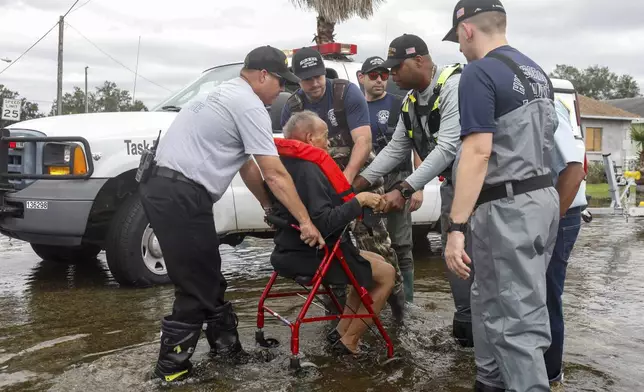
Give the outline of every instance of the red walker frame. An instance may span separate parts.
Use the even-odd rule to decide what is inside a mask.
[[[374,312],[372,307],[373,301],[365,287],[360,286],[347,264],[343,254],[339,247],[342,236],[336,242],[331,253],[327,245],[324,246],[325,255],[314,276],[305,282],[300,279],[303,277],[296,277],[296,282],[304,286],[312,286],[311,291],[283,292],[272,294],[270,292],[279,275],[277,271],[273,272],[268,283],[263,292],[258,304],[256,342],[264,347],[273,347],[279,344],[275,339],[265,339],[263,330],[266,311],[291,328],[291,350],[293,357],[291,361],[291,368],[299,368],[299,332],[302,324],[323,321],[328,321],[336,319],[372,318],[387,346],[387,358],[393,358],[393,343],[383,327],[379,318]],[[339,261],[352,286],[360,296],[361,301],[368,313],[362,314],[343,315],[343,309],[336,297],[326,284],[322,281],[335,258]],[[291,322],[264,304],[268,298],[281,298],[299,295],[308,295],[304,304],[295,321]],[[340,314],[334,315],[305,318],[314,298],[318,294],[328,294]],[[279,218],[267,217],[269,221],[277,226],[283,226],[287,222],[278,222]],[[299,231],[299,227],[294,224],[289,226]],[[325,290],[318,290],[322,284]]]

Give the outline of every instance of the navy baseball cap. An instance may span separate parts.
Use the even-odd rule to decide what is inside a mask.
[[[485,12],[495,11],[498,12],[506,13],[505,9],[500,0],[461,0],[455,5],[453,16],[453,23],[452,27],[443,40],[458,43],[458,38],[456,32],[458,24],[462,21],[478,14]]]
[[[294,74],[299,78],[303,80],[318,76],[325,75],[326,73],[326,69],[320,52],[310,47],[303,47],[295,52],[292,58],[292,66]]]
[[[398,66],[406,59],[429,54],[428,48],[425,42],[418,36],[411,34],[404,34],[396,38],[389,44],[387,60],[381,66],[385,68],[392,68]]]
[[[364,63],[362,64],[361,71],[363,74],[368,73],[374,70],[379,69],[388,69],[383,65],[385,62],[385,60],[378,56],[374,56],[366,59]]]
[[[265,70],[274,73],[292,83],[299,83],[300,79],[288,70],[288,61],[286,55],[281,50],[267,45],[256,48],[249,52],[244,61],[244,69]]]

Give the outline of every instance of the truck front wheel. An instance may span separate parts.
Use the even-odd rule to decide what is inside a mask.
[[[160,246],[143,210],[138,193],[134,193],[122,204],[112,220],[106,241],[106,257],[109,268],[116,281],[123,286],[146,287],[170,283]]]
[[[30,245],[35,253],[43,260],[69,264],[94,259],[99,254],[101,250],[100,246],[89,244],[84,244],[73,247],[68,247],[49,245],[31,243]]]

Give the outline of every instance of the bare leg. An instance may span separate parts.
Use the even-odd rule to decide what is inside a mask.
[[[374,283],[374,288],[369,293],[374,302],[372,306],[374,312],[377,316],[383,307],[394,286],[395,272],[394,267],[386,262],[382,256],[371,252],[361,251],[361,255],[370,262],[372,270]],[[346,331],[342,336],[341,341],[350,351],[357,352],[358,344],[360,339],[365,332],[368,326],[373,323],[373,319],[369,318],[367,319],[352,319]],[[366,314],[368,313],[364,306],[360,303],[360,308],[357,310],[357,314]]]
[[[354,310],[357,311],[361,304],[361,302],[358,293],[350,286],[349,292],[345,306],[344,310],[343,315],[350,315],[354,314]],[[351,323],[355,319],[341,319],[336,328],[341,337],[344,335],[348,329]]]

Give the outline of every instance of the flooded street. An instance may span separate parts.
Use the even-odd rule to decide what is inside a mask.
[[[174,289],[170,286],[142,289],[121,288],[113,280],[106,266],[104,253],[95,262],[68,266],[40,260],[27,244],[2,236],[0,242],[0,391],[154,391],[166,388],[144,379],[157,358],[160,318],[171,310]],[[384,344],[372,335],[367,339],[369,356],[359,359],[336,358],[325,350],[324,323],[309,324],[302,327],[300,350],[316,366],[294,376],[288,369],[290,354],[287,328],[273,318],[267,317],[266,335],[280,339],[282,345],[269,353],[262,353],[254,344],[257,301],[271,274],[269,259],[272,241],[249,238],[236,248],[221,246],[224,270],[229,286],[227,298],[232,301],[240,321],[239,331],[245,347],[255,358],[246,365],[234,366],[209,361],[207,354],[208,346],[203,335],[193,359],[196,369],[196,378],[171,389],[178,391],[471,391],[475,374],[473,350],[459,348],[450,337],[453,307],[443,261],[422,246],[415,250],[416,274],[415,299],[405,327],[394,328],[388,307],[382,314],[382,319],[394,341],[397,360],[386,363]],[[565,374],[567,391],[644,392],[644,220],[630,219],[628,223],[621,217],[595,217],[591,224],[584,224],[570,260],[564,298],[566,325]],[[293,320],[303,301],[298,299],[272,299],[267,303],[279,313]],[[440,239],[433,233],[429,238],[434,252],[440,249]],[[280,287],[297,287],[282,279]],[[323,314],[320,309],[313,307],[309,314]]]

